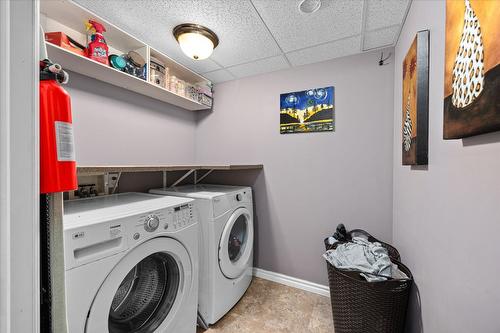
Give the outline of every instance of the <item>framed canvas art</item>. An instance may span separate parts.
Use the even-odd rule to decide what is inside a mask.
[[[457,139],[500,130],[500,20],[500,6],[498,1],[480,0],[446,0],[446,34],[445,57],[444,106],[444,139]]]
[[[334,131],[334,87],[325,87],[280,94],[280,134]]]
[[[402,165],[424,165],[428,164],[428,108],[429,64],[429,31],[425,30],[417,33],[403,61],[402,68],[403,79],[402,96]]]

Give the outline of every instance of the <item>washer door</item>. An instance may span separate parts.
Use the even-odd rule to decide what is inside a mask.
[[[188,253],[182,244],[172,238],[160,237],[148,241],[135,248],[124,257],[109,274],[96,295],[92,304],[87,321],[86,332],[91,333],[100,332],[119,333],[117,332],[140,333],[163,332],[173,328],[175,324],[174,318],[183,305],[191,289],[192,280],[192,264]]]
[[[253,229],[253,222],[251,213],[245,208],[238,208],[233,213],[227,222],[223,231],[222,234],[219,246],[219,265],[222,272],[227,278],[233,279],[242,275],[248,267],[247,264],[252,254],[253,240],[254,236]]]

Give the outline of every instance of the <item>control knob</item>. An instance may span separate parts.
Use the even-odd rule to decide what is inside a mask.
[[[160,221],[158,216],[153,214],[147,216],[145,221],[144,228],[147,232],[152,232],[156,230],[159,226]]]

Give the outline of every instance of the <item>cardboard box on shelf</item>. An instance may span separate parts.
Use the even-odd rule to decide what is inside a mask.
[[[45,35],[45,39],[46,41],[61,47],[81,56],[85,56],[85,47],[74,40],[62,32],[46,32]]]

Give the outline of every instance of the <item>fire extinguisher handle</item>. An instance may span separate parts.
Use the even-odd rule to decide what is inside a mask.
[[[49,71],[56,74],[61,72],[62,71],[62,67],[58,64],[51,64],[48,68]]]
[[[60,72],[56,74],[56,78],[59,83],[62,84],[66,84],[69,80],[69,76],[67,72],[63,70],[60,71]]]

